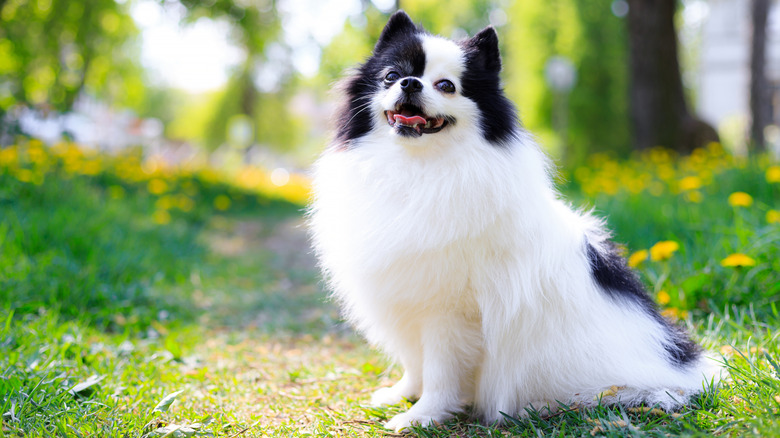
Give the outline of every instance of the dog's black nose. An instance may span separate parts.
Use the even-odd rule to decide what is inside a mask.
[[[410,94],[412,93],[421,91],[423,88],[423,84],[417,79],[413,77],[408,77],[401,80],[400,84],[402,91]]]

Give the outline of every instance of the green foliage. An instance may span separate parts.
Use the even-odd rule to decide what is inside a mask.
[[[420,23],[430,32],[450,37],[457,30],[465,31],[471,36],[489,24],[487,18],[492,9],[497,7],[498,2],[489,0],[451,0],[446,3],[434,0],[422,0],[411,2],[400,2],[399,7],[405,9],[415,21]]]
[[[127,11],[129,5],[107,0],[70,1],[66,0],[11,0],[0,3],[0,78],[0,114],[16,103],[35,105],[47,105],[56,110],[64,111],[69,109],[80,92],[98,95],[120,106],[137,106],[142,102],[144,94],[141,72],[137,65],[138,52],[132,43],[137,31],[134,23]]]
[[[515,1],[508,9],[509,23],[503,30],[504,37],[503,50],[505,65],[504,77],[508,94],[518,104],[523,122],[541,141],[545,146],[554,150],[561,143],[566,145],[565,150],[554,151],[569,163],[581,162],[587,152],[611,151],[623,154],[628,152],[629,139],[627,66],[628,61],[627,38],[623,21],[611,14],[610,3],[599,0],[554,0],[546,2]],[[553,95],[545,80],[544,71],[547,60],[556,55],[563,55],[572,61],[577,71],[577,81],[568,99],[568,131],[565,138],[559,138],[552,125]]]

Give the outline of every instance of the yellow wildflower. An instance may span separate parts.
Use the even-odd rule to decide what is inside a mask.
[[[753,198],[748,194],[744,192],[735,192],[728,196],[728,202],[731,206],[736,207],[749,207],[753,202]]]
[[[160,210],[168,210],[173,206],[174,202],[174,198],[171,196],[161,196],[155,203],[156,208]]]
[[[231,202],[230,198],[225,195],[218,195],[214,200],[214,206],[219,210],[226,210],[230,207],[231,203]]]
[[[159,195],[167,191],[168,189],[167,183],[161,179],[152,179],[148,184],[147,188],[150,193],[157,195]]]
[[[686,192],[685,195],[685,199],[690,202],[695,203],[699,203],[702,201],[703,197],[701,193],[697,190],[691,190],[693,191]]]
[[[780,211],[774,210],[769,210],[766,215],[766,221],[771,224],[776,223],[780,224]]]
[[[664,290],[662,290],[658,292],[657,296],[657,300],[659,304],[664,305],[668,304],[671,300],[669,293]]]
[[[635,252],[629,256],[628,261],[628,265],[631,267],[635,267],[637,266],[647,259],[649,255],[648,251],[643,249]]]
[[[702,182],[700,178],[696,176],[688,176],[680,180],[679,185],[679,189],[682,191],[694,190],[699,188],[702,186]]]
[[[753,258],[741,253],[734,253],[721,260],[720,264],[725,267],[738,267],[755,266],[756,262]]]
[[[27,169],[21,168],[17,170],[15,176],[18,181],[28,183],[32,182],[34,178],[34,176],[33,172]]]
[[[192,199],[185,195],[179,195],[176,199],[176,206],[181,210],[185,212],[189,212],[194,208],[195,204]]]
[[[687,310],[682,310],[675,308],[667,308],[662,311],[661,314],[663,316],[674,321],[687,318],[688,314]]]
[[[662,183],[657,181],[653,181],[649,186],[648,189],[651,195],[656,196],[656,197],[660,196],[664,193],[665,189],[665,185]]]
[[[666,260],[672,257],[673,253],[679,249],[679,244],[674,241],[662,241],[657,243],[652,247],[650,249],[650,256],[651,260],[655,261],[659,261]]]
[[[733,346],[729,345],[722,345],[719,350],[722,355],[727,356],[733,355],[733,354],[735,350]]]
[[[766,172],[766,178],[767,182],[772,183],[780,183],[780,166],[776,165],[768,168]]]
[[[156,210],[153,215],[153,220],[158,224],[163,225],[169,223],[171,220],[171,216],[169,212],[165,210]]]
[[[15,163],[18,159],[18,152],[16,146],[11,146],[6,148],[0,148],[0,165],[10,165],[11,163]]]

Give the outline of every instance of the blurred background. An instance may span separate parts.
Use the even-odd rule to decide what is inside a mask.
[[[0,0],[0,145],[11,145],[24,135],[52,144],[66,139],[107,153],[141,145],[145,154],[175,165],[194,162],[220,166],[255,165],[284,173],[306,168],[328,141],[328,119],[335,107],[329,90],[346,69],[365,59],[390,13],[401,7],[430,31],[458,40],[488,25],[496,26],[502,42],[505,89],[518,106],[524,124],[560,162],[575,167],[595,151],[623,158],[635,150],[661,146],[685,153],[716,140],[736,154],[780,148],[780,25],[777,2],[766,0],[452,0],[445,2],[430,0]]]
[[[493,24],[502,44],[504,88],[518,107],[523,123],[560,165],[556,177],[563,197],[604,217],[617,242],[666,318],[686,322],[706,349],[733,356],[732,385],[680,417],[632,416],[630,428],[669,436],[710,434],[778,436],[778,341],[780,311],[780,0],[0,0],[0,388],[1,436],[185,436],[262,436],[378,435],[385,413],[363,407],[364,395],[395,378],[383,361],[355,337],[327,295],[308,242],[303,214],[311,192],[306,170],[327,144],[334,104],[330,90],[347,69],[367,58],[389,15],[401,7],[430,31],[458,40]],[[569,414],[510,433],[584,436],[596,433],[593,416],[575,420]],[[621,408],[598,421],[629,420]]]

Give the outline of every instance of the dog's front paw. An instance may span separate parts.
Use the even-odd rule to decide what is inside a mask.
[[[395,416],[384,425],[385,428],[399,432],[409,428],[413,425],[418,425],[426,427],[440,423],[452,417],[452,414],[446,413],[437,413],[433,414],[429,413],[416,413],[413,408],[406,412]]]
[[[371,405],[376,407],[396,404],[400,402],[405,398],[403,394],[395,387],[384,387],[386,388],[381,388],[373,393],[371,397]]]

